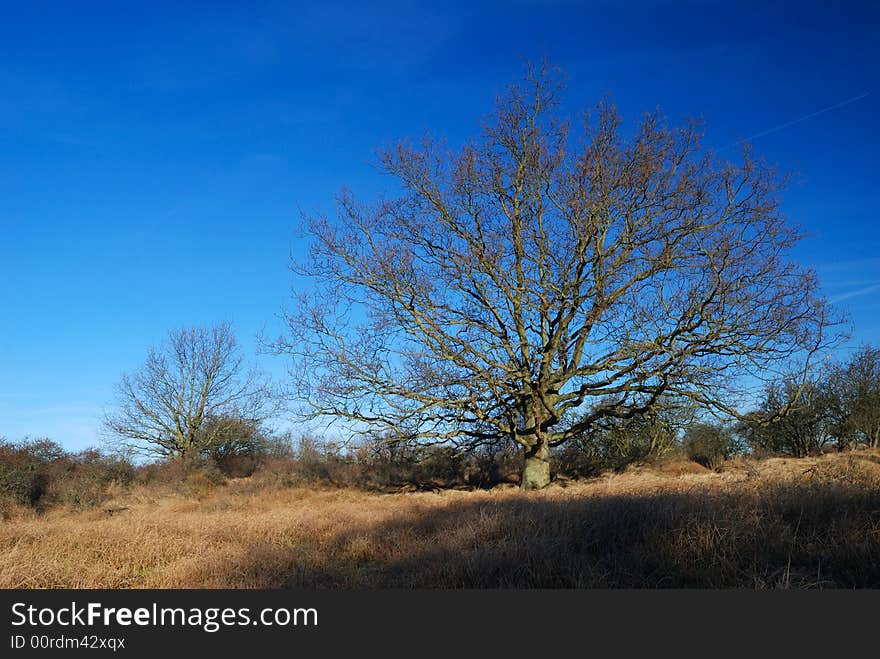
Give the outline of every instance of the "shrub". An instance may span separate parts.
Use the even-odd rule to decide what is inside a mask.
[[[252,475],[263,461],[271,449],[272,442],[259,421],[242,419],[234,417],[219,416],[209,419],[202,430],[202,435],[213,438],[202,452],[203,457],[212,461],[225,476],[238,478]]]
[[[0,494],[14,502],[35,507],[46,493],[49,483],[49,466],[64,455],[63,448],[48,439],[34,440],[26,440],[16,443],[0,440]]]
[[[134,466],[127,460],[119,457],[109,456],[94,449],[88,449],[77,454],[65,456],[51,464],[47,496],[52,503],[60,503],[73,508],[86,508],[98,505],[108,499],[111,485],[126,485],[131,482],[134,474]]]
[[[689,426],[686,430],[683,443],[686,454],[689,459],[711,469],[716,469],[725,460],[731,457],[735,451],[735,445],[733,435],[729,429],[721,425],[697,422]]]
[[[552,470],[559,475],[571,478],[586,478],[598,475],[605,467],[609,466],[597,449],[596,444],[579,437],[569,442],[553,453],[551,464]]]
[[[463,472],[465,457],[461,451],[451,446],[426,446],[417,454],[417,467],[414,471],[417,480],[424,484],[447,487],[463,483]]]
[[[142,466],[137,470],[134,481],[140,484],[150,486],[165,486],[174,491],[189,495],[202,496],[208,493],[217,486],[225,483],[226,478],[214,460],[200,455],[193,455],[188,457],[168,459]]]
[[[190,467],[186,477],[185,482],[188,490],[188,494],[200,497],[205,496],[217,487],[226,483],[226,478],[215,461],[211,460],[206,460],[198,464]]]

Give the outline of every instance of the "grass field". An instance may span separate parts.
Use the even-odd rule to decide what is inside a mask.
[[[0,524],[0,588],[221,588],[305,587],[309,588],[686,587],[713,588],[827,588],[880,587],[880,452],[860,451],[817,458],[729,462],[719,471],[710,471],[690,462],[674,461],[584,481],[556,483],[544,491],[524,493],[511,486],[483,491],[449,491],[380,494],[351,490],[268,486],[254,479],[237,479],[202,494],[189,496],[145,488],[122,492],[99,509],[78,512],[58,508],[39,513],[20,509]]]

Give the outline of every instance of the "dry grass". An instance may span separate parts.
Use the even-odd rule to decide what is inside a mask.
[[[851,455],[727,463],[719,473],[676,462],[557,485],[535,494],[511,488],[384,495],[353,490],[264,488],[251,479],[235,480],[200,497],[184,497],[142,489],[121,494],[104,508],[126,508],[115,512],[51,510],[41,515],[18,510],[0,525],[0,588],[45,588],[298,587],[319,588],[600,587],[880,587],[880,453],[863,451]]]

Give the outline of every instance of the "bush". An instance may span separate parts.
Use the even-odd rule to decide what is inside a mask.
[[[577,438],[566,443],[552,454],[551,465],[553,473],[569,478],[589,478],[597,475],[605,468],[610,466],[597,449],[596,443]]]
[[[351,459],[344,454],[340,446],[332,442],[323,442],[310,436],[305,435],[300,437],[293,451],[292,469],[291,474],[296,482],[301,482],[319,484],[327,484],[341,487],[353,484],[352,474],[350,469]]]
[[[653,409],[626,419],[611,418],[602,420],[580,436],[572,438],[554,453],[554,465],[558,474],[573,478],[594,476],[605,470],[621,471],[631,465],[639,463],[650,463],[674,455],[680,448],[678,437],[689,412],[670,405]]]
[[[0,440],[0,495],[16,503],[35,507],[46,493],[49,485],[49,467],[55,461],[60,459],[64,454],[60,446],[49,440],[26,440],[16,443]]]
[[[0,491],[14,501],[23,504],[32,506],[36,505],[46,492],[48,484],[48,477],[39,470],[24,466],[5,469],[0,474]]]
[[[226,483],[226,477],[214,460],[206,460],[189,468],[185,481],[189,494],[199,497],[205,496],[217,487]]]
[[[691,425],[686,430],[683,443],[685,452],[689,459],[710,469],[717,469],[723,461],[730,458],[735,453],[735,443],[731,430],[721,425],[697,422]]]
[[[138,469],[135,476],[135,482],[148,486],[165,486],[176,492],[196,496],[204,496],[216,487],[226,482],[226,477],[214,460],[200,455],[195,455],[182,458],[173,458],[145,465]]]
[[[131,482],[134,474],[134,466],[125,459],[106,455],[94,449],[88,449],[77,454],[67,455],[53,463],[50,469],[50,479],[47,497],[53,503],[60,503],[73,508],[87,508],[99,505],[109,498],[112,485],[126,485]]]
[[[798,378],[789,377],[769,385],[758,409],[751,412],[739,426],[739,431],[751,447],[772,453],[802,457],[821,454],[825,446],[831,443],[834,434],[840,431],[845,425],[840,419],[835,419],[833,412],[834,405],[826,386],[821,381],[813,380],[804,383]],[[777,416],[778,411],[787,408],[787,413]],[[846,445],[839,441],[838,446]]]
[[[211,460],[225,476],[238,478],[252,475],[270,452],[273,440],[268,436],[258,421],[220,416],[209,419],[205,424],[203,434],[212,438],[210,446],[202,451],[202,457]]]
[[[288,441],[261,462],[254,475],[260,482],[284,485],[327,485],[335,487],[358,487],[363,489],[384,491],[411,486],[419,489],[453,487],[489,487],[516,478],[521,467],[521,454],[502,443],[485,446],[471,452],[464,452],[456,447],[379,441],[364,443],[352,450],[346,450],[341,446],[332,442],[326,442],[305,435],[294,442]]]
[[[91,507],[99,504],[108,498],[108,488],[113,484],[127,484],[133,478],[134,468],[127,460],[106,455],[94,449],[89,449],[76,454],[67,453],[56,443],[48,439],[26,440],[16,443],[0,441],[0,497],[16,504],[33,507],[60,504],[78,508]]]
[[[519,483],[523,458],[521,449],[515,445],[507,442],[496,442],[482,447],[467,456],[464,465],[463,480],[465,485],[484,489],[493,487],[502,483]]]
[[[463,483],[463,477],[465,457],[460,450],[450,446],[428,446],[419,451],[417,458],[417,468],[413,471],[417,481],[423,484],[432,486],[447,487]]]

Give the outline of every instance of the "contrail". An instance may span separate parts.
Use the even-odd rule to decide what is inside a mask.
[[[874,292],[880,290],[880,284],[874,284],[876,285],[869,286],[849,292],[833,297],[829,300],[832,304],[834,304],[850,298]]]
[[[790,121],[776,126],[750,136],[739,140],[734,143],[720,150],[722,150],[771,134],[810,119],[831,111],[856,102],[868,96],[869,92],[859,95],[845,100]]]

